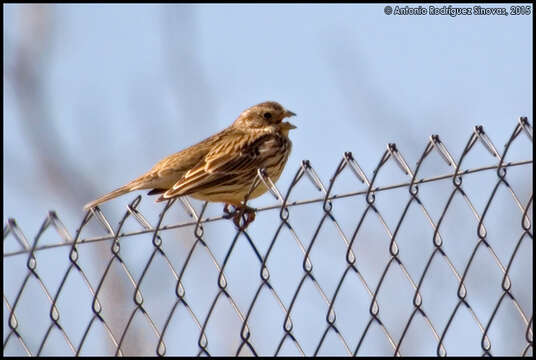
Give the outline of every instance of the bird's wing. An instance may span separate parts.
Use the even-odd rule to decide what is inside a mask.
[[[281,152],[281,136],[276,134],[265,134],[249,142],[245,142],[241,147],[233,149],[224,147],[232,147],[227,143],[223,143],[209,152],[206,157],[190,170],[170,189],[162,196],[162,200],[178,196],[191,194],[212,187],[216,187],[220,184],[233,185],[234,181],[240,182],[242,174],[249,179],[256,172],[257,168],[262,168]]]
[[[130,185],[133,190],[154,188],[151,194],[157,194],[163,192],[171,188],[189,169],[193,168],[196,164],[200,163],[211,150],[214,144],[218,142],[221,138],[225,136],[225,130],[208,138],[179,152],[170,155],[156,163],[151,170],[131,182]]]

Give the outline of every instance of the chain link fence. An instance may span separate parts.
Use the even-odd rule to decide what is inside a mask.
[[[13,218],[4,226],[4,355],[407,355],[533,355],[533,313],[532,154],[532,128],[526,118],[521,118],[501,152],[497,149],[481,126],[476,126],[457,162],[437,135],[431,136],[414,168],[410,167],[395,144],[389,144],[369,179],[350,152],[344,154],[330,180],[323,182],[309,161],[303,161],[286,192],[282,192],[260,171],[256,181],[267,186],[278,203],[257,208],[256,220],[245,230],[222,216],[220,206],[182,198],[169,201],[158,215],[142,212],[141,195],[134,199],[117,225],[98,208],[88,212],[73,236],[54,212],[50,213],[31,242]],[[495,160],[468,168],[475,151]],[[529,159],[509,159],[509,154],[516,148]],[[146,209],[162,209],[148,201]],[[401,182],[391,181],[401,175]]]

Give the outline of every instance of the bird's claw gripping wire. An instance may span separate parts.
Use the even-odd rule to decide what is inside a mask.
[[[224,213],[223,218],[229,219],[233,218],[233,223],[240,229],[246,229],[249,225],[249,224],[255,220],[255,210],[248,206],[233,207],[233,209],[229,211],[229,204],[225,204],[223,211]]]

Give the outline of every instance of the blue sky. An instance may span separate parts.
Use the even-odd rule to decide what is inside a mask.
[[[327,4],[109,5],[49,5],[45,7],[49,33],[24,32],[29,13],[26,5],[4,5],[4,148],[3,219],[15,218],[31,240],[50,209],[56,210],[73,235],[83,216],[83,204],[125,183],[149,169],[157,161],[228,126],[244,108],[266,100],[275,100],[299,115],[292,120],[299,128],[292,132],[293,152],[277,186],[286,190],[302,159],[309,159],[322,180],[327,184],[345,151],[351,151],[369,179],[388,142],[394,142],[413,168],[431,134],[438,134],[457,160],[475,125],[481,124],[500,152],[521,115],[533,122],[533,16],[397,16],[384,14],[384,5]],[[22,112],[10,71],[17,60],[17,50],[27,42],[39,43],[42,34],[47,40],[35,48],[46,115],[36,115],[44,128],[54,129],[39,136],[57,145],[39,156],[66,162],[77,172],[62,180],[69,184],[89,184],[90,192],[67,198],[56,178],[45,172],[21,121]],[[134,195],[129,195],[102,206],[116,222]],[[482,151],[469,165],[480,166],[496,163]],[[154,217],[161,210],[149,199],[144,199],[142,208]],[[531,159],[526,147],[512,150],[512,160]],[[267,194],[252,204],[257,207],[275,201]],[[213,215],[221,214],[220,205],[209,208]],[[509,9],[513,5],[492,5]]]

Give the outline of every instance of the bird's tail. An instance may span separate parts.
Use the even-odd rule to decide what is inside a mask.
[[[89,203],[84,206],[84,210],[88,210],[104,202],[117,197],[125,194],[131,191],[135,190],[132,185],[133,184],[128,184],[123,186],[97,199]]]

